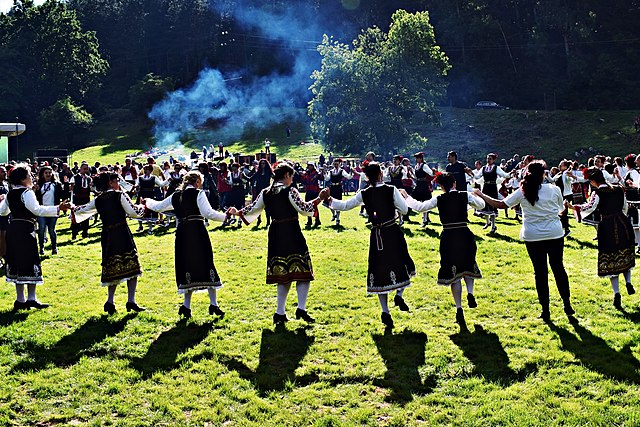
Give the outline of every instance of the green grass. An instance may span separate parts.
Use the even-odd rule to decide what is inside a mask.
[[[396,327],[392,335],[383,333],[377,298],[365,294],[369,231],[355,210],[342,215],[343,229],[331,225],[329,211],[321,207],[322,227],[304,231],[311,251],[316,279],[312,284],[308,309],[318,322],[311,326],[292,319],[283,330],[275,331],[270,319],[275,309],[275,286],[265,284],[266,228],[213,229],[210,234],[217,268],[226,286],[219,293],[219,302],[228,315],[221,321],[207,315],[207,294],[195,294],[192,304],[194,318],[185,322],[176,316],[180,301],[173,278],[173,228],[135,237],[145,272],[139,283],[138,302],[149,310],[132,316],[123,311],[127,291],[121,286],[116,295],[117,314],[108,318],[101,312],[107,291],[99,287],[100,257],[99,227],[91,227],[89,238],[71,243],[68,220],[59,221],[60,254],[44,258],[45,284],[39,290],[39,299],[52,304],[48,310],[13,313],[9,311],[15,296],[12,286],[2,287],[0,317],[0,425],[244,426],[311,426],[532,425],[639,425],[640,416],[640,296],[623,296],[624,313],[614,310],[609,284],[595,275],[597,254],[591,227],[576,224],[565,245],[565,262],[570,278],[577,323],[570,323],[564,315],[556,289],[551,280],[552,324],[546,325],[536,318],[539,313],[532,270],[524,245],[518,240],[519,224],[500,215],[497,236],[488,236],[474,216],[471,227],[478,239],[478,262],[485,278],[476,282],[477,309],[465,309],[468,331],[461,330],[454,321],[455,311],[449,289],[435,285],[438,266],[438,224],[422,230],[415,221],[404,228],[410,250],[419,274],[404,296],[413,311],[405,314],[392,307]],[[289,296],[288,313],[291,318],[296,301],[294,288]]]

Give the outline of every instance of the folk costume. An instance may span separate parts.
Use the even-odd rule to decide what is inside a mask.
[[[623,180],[625,184],[625,195],[628,205],[627,217],[628,216],[634,229],[635,241],[637,248],[636,253],[640,255],[640,215],[639,211],[640,203],[640,172],[634,167],[629,169]]]
[[[141,199],[154,200],[158,200],[156,189],[162,188],[170,182],[170,179],[163,181],[160,178],[153,174],[149,174],[145,173],[137,178],[136,185],[138,188],[138,203],[140,203]],[[143,231],[143,223],[146,222],[149,224],[148,234],[152,233],[154,224],[158,222],[158,213],[147,209],[143,218],[139,220],[139,225],[137,232]]]
[[[476,261],[476,253],[477,249],[474,235],[468,227],[467,209],[469,205],[477,209],[485,209],[485,202],[480,198],[465,191],[458,191],[453,189],[421,203],[411,197],[406,198],[407,205],[417,211],[422,212],[438,208],[440,218],[443,228],[440,238],[440,267],[437,280],[437,284],[451,287],[457,310],[461,311],[461,280],[464,280],[467,288],[467,299],[470,308],[478,307],[473,292],[475,279],[483,278]]]
[[[505,172],[499,166],[494,163],[485,165],[482,169],[473,171],[474,176],[476,179],[481,178],[483,179],[482,193],[492,198],[499,199],[497,181],[498,177],[505,178],[509,178],[509,175]],[[497,209],[487,204],[478,212],[486,218],[485,229],[491,226],[491,232],[495,232],[496,228],[495,221],[496,221]]]
[[[589,200],[586,204],[574,206],[579,210],[581,215],[587,215],[599,208],[601,216],[597,231],[598,243],[598,276],[610,278],[614,295],[614,306],[621,309],[621,299],[619,291],[619,274],[624,274],[628,293],[632,294],[636,292],[631,284],[631,270],[635,265],[635,238],[631,222],[627,216],[628,206],[623,188],[618,185],[602,184],[593,191]]]
[[[266,284],[277,284],[278,302],[277,310],[274,316],[274,324],[283,323],[287,321],[285,309],[286,300],[292,281],[296,281],[296,288],[298,299],[298,308],[295,316],[310,321],[314,321],[306,314],[306,302],[310,286],[310,281],[314,280],[313,270],[309,250],[298,220],[298,214],[311,218],[316,212],[320,200],[316,199],[312,202],[303,201],[298,191],[291,186],[286,185],[279,180],[268,188],[260,192],[255,201],[237,213],[246,225],[259,218],[263,210],[268,209],[271,220],[268,233]]]
[[[59,206],[43,206],[39,204],[33,190],[24,186],[16,185],[8,193],[5,198],[0,204],[0,215],[5,216],[11,214],[11,220],[8,225],[6,234],[7,248],[5,257],[6,263],[6,281],[16,285],[17,298],[13,309],[44,308],[48,305],[39,303],[36,298],[36,286],[44,283],[36,236],[37,217],[57,217],[59,213]],[[24,301],[24,285],[28,286],[28,300]]]
[[[434,174],[431,168],[425,163],[423,158],[424,154],[422,153],[417,153],[414,155],[416,158],[416,164],[414,168],[414,172],[416,180],[416,186],[414,191],[410,195],[416,200],[421,202],[432,199],[432,182]],[[423,219],[422,226],[430,225],[429,213],[428,211],[423,213]]]
[[[92,178],[86,174],[78,173],[73,177],[72,182],[73,185],[72,190],[72,203],[75,205],[84,205],[89,203],[91,194]],[[71,227],[72,231],[72,239],[76,238],[78,233],[81,232],[84,239],[88,236],[89,222],[90,218],[88,218],[81,222],[72,223]]]
[[[117,285],[127,281],[128,293],[127,311],[142,311],[143,309],[136,304],[135,297],[138,277],[142,276],[142,270],[138,258],[137,249],[127,222],[127,217],[134,218],[139,218],[144,215],[144,205],[134,205],[128,195],[124,192],[110,189],[101,193],[89,203],[83,206],[74,207],[72,213],[76,221],[82,221],[86,218],[89,218],[97,213],[100,217],[103,226],[101,234],[102,260],[101,286],[109,287],[108,298],[103,310],[112,315],[115,311],[114,295]]]
[[[382,320],[388,327],[393,325],[388,307],[387,294],[396,291],[394,301],[404,312],[409,310],[403,298],[404,289],[411,285],[411,278],[416,274],[415,265],[409,253],[404,235],[396,220],[397,211],[402,215],[407,214],[408,208],[398,189],[392,186],[379,182],[360,191],[351,199],[344,201],[331,199],[329,207],[337,211],[346,211],[364,204],[366,210],[372,225],[370,239],[367,279],[367,293],[378,295],[382,308]]]
[[[48,182],[44,182],[35,192],[37,198],[39,203],[44,206],[58,206],[62,200],[64,190],[62,184],[56,181],[50,181]],[[57,254],[57,236],[56,229],[57,217],[38,217],[38,238],[40,250],[40,255],[44,255],[45,233],[48,230],[52,250],[52,254]]]
[[[331,170],[326,173],[326,177],[330,182],[330,195],[332,199],[338,200],[342,200],[343,194],[342,179],[351,179],[352,175],[348,173],[343,169],[335,164],[339,162],[335,160],[334,166]],[[336,220],[335,221],[338,226],[340,225],[340,211],[332,209],[332,221]]]
[[[307,166],[311,166],[311,169],[308,168],[302,175],[301,180],[305,193],[305,202],[310,202],[317,198],[321,190],[320,185],[324,181],[324,177],[316,170],[314,164],[310,164]],[[316,209],[315,220],[315,226],[321,225],[319,213]],[[312,223],[312,218],[308,217],[306,225],[307,227],[311,227]]]
[[[191,318],[191,296],[194,291],[207,290],[210,298],[209,314],[225,315],[218,306],[216,290],[223,286],[214,264],[212,246],[204,221],[205,218],[216,221],[223,222],[228,218],[225,214],[212,209],[204,191],[188,185],[184,190],[180,190],[161,201],[147,200],[146,207],[157,212],[162,212],[173,210],[176,216],[177,224],[175,244],[175,271],[178,293],[184,295],[184,302],[179,311],[179,315]]]

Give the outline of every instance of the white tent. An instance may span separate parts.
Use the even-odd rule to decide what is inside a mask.
[[[25,132],[26,128],[25,124],[17,123],[0,123],[0,136],[4,136],[13,137],[21,134]]]

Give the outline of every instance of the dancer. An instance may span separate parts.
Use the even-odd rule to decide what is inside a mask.
[[[144,166],[142,175],[137,178],[136,185],[139,189],[138,196],[138,203],[140,204],[143,199],[152,200],[157,198],[157,194],[156,189],[160,189],[169,183],[172,179],[167,179],[163,181],[157,176],[153,174],[154,169],[154,165],[150,163]],[[153,226],[158,220],[158,213],[150,211],[146,211],[143,219],[139,220],[139,228],[135,231],[139,232],[143,231],[143,221],[147,221],[149,225],[148,234],[152,234],[153,230]]]
[[[305,192],[305,201],[308,202],[312,201],[317,198],[320,192],[320,187],[321,183],[324,179],[322,175],[317,172],[314,162],[308,162],[306,171],[302,175],[301,177]],[[321,225],[319,213],[316,209],[315,224],[316,228]],[[308,227],[312,227],[312,218],[308,217],[306,225]]]
[[[558,187],[552,184],[543,183],[545,174],[545,162],[535,160],[528,163],[519,189],[501,201],[488,196],[476,189],[474,193],[495,208],[502,209],[515,206],[520,203],[522,211],[522,225],[520,236],[524,241],[534,269],[535,281],[539,302],[542,308],[540,318],[545,322],[550,320],[548,275],[547,258],[555,279],[557,287],[564,304],[564,311],[566,315],[571,316],[576,313],[571,306],[569,280],[563,264],[564,233],[559,216],[564,207],[561,191]]]
[[[477,303],[473,293],[475,279],[482,278],[481,272],[476,262],[476,249],[475,237],[468,227],[467,208],[468,204],[477,209],[484,209],[485,202],[480,198],[468,192],[456,190],[456,181],[452,174],[446,173],[436,173],[436,183],[442,187],[444,193],[424,202],[420,202],[405,194],[407,205],[419,212],[431,210],[437,207],[443,228],[440,238],[440,267],[437,281],[439,285],[450,286],[454,301],[456,305],[456,321],[464,324],[464,315],[462,307],[462,289],[461,280],[466,281],[468,308],[477,308]]]
[[[4,267],[4,259],[6,252],[6,234],[8,226],[8,216],[4,216],[0,215],[0,268]],[[0,197],[5,197],[10,190],[9,180],[8,182],[7,178],[7,172],[5,166],[0,166]]]
[[[217,290],[223,286],[214,264],[212,247],[207,230],[204,224],[204,217],[216,221],[223,222],[227,219],[226,215],[212,209],[206,195],[202,189],[203,176],[199,171],[190,171],[183,176],[183,183],[178,191],[161,201],[156,201],[148,198],[142,201],[148,209],[158,212],[173,210],[176,216],[177,222],[175,245],[175,270],[178,293],[184,295],[184,301],[177,314],[187,318],[191,318],[191,298],[194,291],[207,290],[210,297],[209,314],[224,317],[224,313],[220,308],[217,301]]]
[[[277,308],[272,320],[277,325],[281,325],[288,321],[285,310],[287,297],[292,281],[296,281],[296,288],[298,299],[298,305],[295,313],[296,319],[302,319],[310,323],[315,321],[307,312],[306,304],[311,282],[314,278],[310,255],[306,241],[302,233],[298,219],[298,214],[309,217],[313,216],[321,199],[317,198],[310,202],[304,202],[296,189],[292,187],[294,170],[288,163],[279,163],[274,170],[274,181],[272,185],[260,193],[254,202],[239,211],[231,207],[228,214],[239,215],[246,225],[258,218],[264,209],[268,209],[272,220],[268,235],[266,284],[277,284]]]
[[[144,214],[144,205],[134,205],[128,195],[120,189],[118,173],[102,172],[93,180],[99,195],[86,205],[74,207],[72,211],[76,221],[81,221],[85,218],[89,218],[97,213],[100,217],[102,224],[101,240],[102,252],[102,264],[101,285],[108,288],[107,300],[103,307],[104,311],[110,315],[116,313],[116,308],[114,299],[117,286],[123,282],[127,282],[128,294],[128,299],[125,307],[127,311],[139,312],[146,310],[136,303],[136,291],[138,278],[143,274],[138,258],[137,249],[127,222],[127,217],[138,218]]]
[[[233,163],[230,168],[229,181],[232,188],[229,194],[227,204],[230,208],[232,206],[238,210],[242,209],[245,205],[245,198],[244,183],[243,176],[239,170],[239,166],[238,163]],[[238,228],[242,228],[242,221],[238,221]]]
[[[39,203],[43,206],[58,206],[62,200],[63,192],[62,184],[57,180],[52,168],[48,166],[43,166],[38,172],[38,179],[37,184],[34,188],[35,193]],[[57,236],[56,229],[57,217],[44,217],[38,217],[38,237],[40,249],[39,254],[44,255],[45,234],[48,228],[48,232],[51,244],[52,252],[54,255],[58,253],[57,244]]]
[[[393,321],[389,311],[388,302],[388,294],[395,291],[394,303],[402,311],[410,311],[403,297],[403,292],[410,284],[410,278],[416,275],[414,263],[408,252],[407,245],[402,230],[396,222],[396,210],[402,215],[407,213],[408,208],[399,190],[382,182],[383,175],[379,162],[370,162],[363,168],[371,185],[346,201],[337,200],[332,197],[328,198],[329,208],[336,211],[346,211],[364,204],[372,224],[369,250],[367,282],[367,292],[371,294],[377,294],[382,309],[381,320],[386,327],[393,328]],[[320,197],[327,197],[326,193]]]
[[[411,195],[415,200],[422,202],[432,199],[432,191],[431,184],[434,174],[432,170],[424,161],[424,152],[419,152],[414,154],[416,161],[415,169],[414,171],[416,179],[416,185],[415,189]],[[429,211],[424,211],[422,225],[424,227],[430,224]]]
[[[338,158],[333,160],[333,168],[327,172],[326,176],[330,181],[330,194],[332,199],[338,200],[342,200],[343,193],[342,184],[342,179],[351,179],[352,175],[348,173],[343,169],[341,167],[342,163],[342,159]],[[335,221],[338,227],[340,224],[340,211],[332,209],[332,221]]]
[[[622,310],[621,297],[619,290],[619,275],[623,274],[626,281],[626,288],[629,295],[635,294],[635,290],[631,283],[631,270],[635,265],[635,257],[634,250],[635,242],[633,228],[629,219],[626,215],[628,209],[623,187],[607,183],[602,170],[591,166],[584,175],[595,189],[587,203],[573,206],[582,215],[587,215],[599,207],[601,215],[601,220],[598,226],[598,277],[609,277],[614,295],[613,307]]]
[[[70,187],[72,194],[72,201],[74,205],[83,205],[89,203],[91,195],[91,190],[92,180],[89,174],[89,166],[85,161],[80,166],[79,171],[73,178]],[[80,231],[83,238],[88,238],[89,218],[84,221],[79,223],[74,223],[71,225],[72,233],[72,239],[76,238]]]
[[[500,177],[506,179],[510,176],[505,172],[499,166],[494,163],[498,156],[494,153],[489,153],[486,158],[487,164],[479,171],[474,171],[473,174],[476,179],[483,178],[483,183],[482,192],[491,198],[498,199],[498,195],[497,178]],[[484,209],[480,210],[480,214],[485,216],[486,222],[483,228],[484,229],[491,227],[491,234],[497,231],[496,223],[497,209],[490,205],[485,205]]]
[[[67,200],[56,206],[41,206],[38,202],[35,194],[32,189],[33,183],[29,166],[17,166],[11,172],[9,178],[12,188],[6,196],[1,196],[0,209],[0,215],[7,216],[10,212],[12,217],[7,229],[6,276],[7,283],[15,283],[17,297],[14,303],[14,310],[35,308],[39,309],[46,308],[49,304],[38,302],[36,294],[36,286],[44,284],[35,231],[37,217],[45,216],[50,217],[58,217],[60,211],[66,211],[71,205]],[[27,284],[28,295],[25,302],[24,289]]]
[[[273,172],[270,163],[265,159],[260,159],[257,171],[251,176],[252,196],[252,202],[254,202],[262,191],[270,186],[273,176]],[[266,225],[269,226],[271,219],[269,212],[265,209]],[[260,215],[257,220],[257,225],[261,225],[262,219]]]

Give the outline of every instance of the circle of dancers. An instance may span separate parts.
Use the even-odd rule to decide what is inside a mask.
[[[306,168],[284,161],[272,168],[266,159],[240,164],[230,159],[230,167],[224,162],[213,168],[206,161],[190,167],[176,162],[157,165],[151,156],[143,167],[128,159],[123,166],[55,165],[0,165],[0,256],[4,257],[7,282],[15,286],[14,310],[49,307],[37,298],[36,291],[44,282],[40,257],[49,241],[53,255],[58,254],[56,224],[61,212],[70,212],[72,239],[87,237],[91,217],[102,221],[101,239],[102,255],[100,284],[108,290],[103,309],[108,315],[116,314],[115,294],[119,284],[127,283],[126,311],[140,312],[146,310],[136,302],[137,282],[143,272],[127,218],[141,221],[138,231],[143,232],[143,223],[148,221],[150,235],[154,224],[167,225],[172,218],[176,222],[174,262],[177,292],[184,297],[177,314],[185,318],[192,317],[192,293],[205,290],[209,296],[208,314],[225,317],[218,301],[218,290],[224,286],[214,263],[213,251],[207,227],[210,220],[239,228],[255,221],[260,225],[263,210],[269,226],[265,283],[274,285],[277,302],[273,320],[276,325],[287,323],[286,302],[292,283],[296,282],[297,306],[295,317],[311,324],[316,320],[307,312],[307,301],[314,275],[310,254],[298,217],[307,217],[306,228],[321,226],[319,205],[329,208],[335,227],[340,227],[340,212],[358,208],[370,225],[366,293],[378,296],[382,325],[391,329],[394,325],[389,306],[389,295],[393,294],[393,303],[400,311],[410,311],[404,295],[417,271],[401,226],[410,219],[411,210],[422,214],[422,227],[432,225],[428,213],[437,208],[442,228],[439,240],[440,265],[436,284],[449,287],[455,304],[457,322],[464,323],[462,300],[464,283],[468,308],[478,307],[473,286],[482,276],[476,257],[476,239],[469,227],[468,211],[485,218],[484,228],[495,234],[498,210],[513,210],[533,269],[542,320],[551,320],[548,278],[550,266],[567,317],[575,314],[563,258],[564,240],[570,235],[569,212],[573,211],[576,221],[596,227],[598,277],[610,279],[614,308],[623,309],[619,279],[622,274],[627,294],[635,294],[631,279],[636,254],[640,252],[640,157],[630,154],[623,159],[595,156],[585,165],[566,159],[548,170],[545,163],[531,155],[498,161],[496,153],[486,155],[486,164],[477,161],[472,169],[458,159],[458,153],[450,151],[443,173],[426,163],[424,152],[414,154],[415,164],[396,154],[391,162],[377,162],[372,151],[361,165],[331,157],[328,163],[307,162]],[[304,199],[297,188],[304,189]],[[442,191],[432,194],[436,186]],[[247,195],[252,201],[245,206]]]

